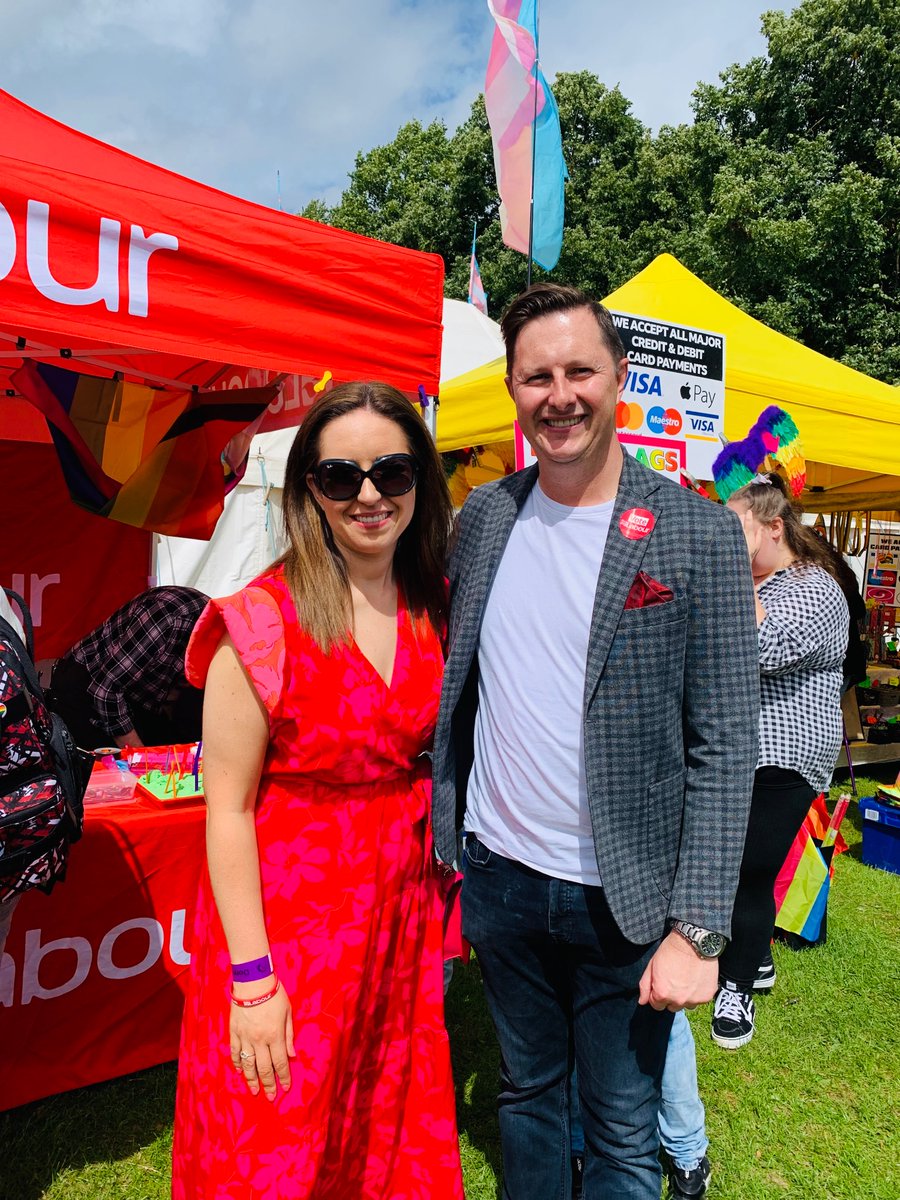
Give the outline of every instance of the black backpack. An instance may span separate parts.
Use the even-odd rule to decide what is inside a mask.
[[[63,720],[48,709],[33,661],[33,637],[30,613],[23,600],[14,593],[6,591],[22,612],[27,639],[24,643],[10,623],[0,616],[0,903],[35,886],[47,892],[65,875],[70,845],[81,837],[83,822],[83,799],[92,767],[92,757],[77,748]]]

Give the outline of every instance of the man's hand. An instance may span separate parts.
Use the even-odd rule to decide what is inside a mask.
[[[649,1004],[656,1010],[678,1011],[685,1008],[693,1008],[712,999],[716,989],[718,978],[718,959],[701,959],[690,944],[679,934],[673,930],[664,939],[646,967],[639,986],[639,1004]]]

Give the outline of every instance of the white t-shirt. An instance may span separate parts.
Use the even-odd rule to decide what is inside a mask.
[[[583,697],[590,626],[597,583],[613,509],[613,500],[599,506],[567,507],[548,499],[537,483],[522,506],[504,552],[486,606],[479,642],[479,687],[473,766],[468,785],[465,826],[492,850],[553,877],[594,885],[600,884],[588,808],[583,747]]]

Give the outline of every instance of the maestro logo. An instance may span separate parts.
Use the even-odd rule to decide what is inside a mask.
[[[647,418],[647,426],[656,434],[666,434],[670,436],[675,436],[681,431],[683,422],[681,414],[674,408],[664,409],[660,406],[655,406],[648,411]]]

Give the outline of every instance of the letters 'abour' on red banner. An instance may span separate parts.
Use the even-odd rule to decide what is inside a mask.
[[[4,956],[0,956],[0,1026],[6,1050],[0,1111],[174,1059],[177,1055],[198,877],[204,866],[204,805],[163,810],[137,804],[88,805],[84,837],[73,850],[66,879],[47,896],[31,890],[16,908]]]

